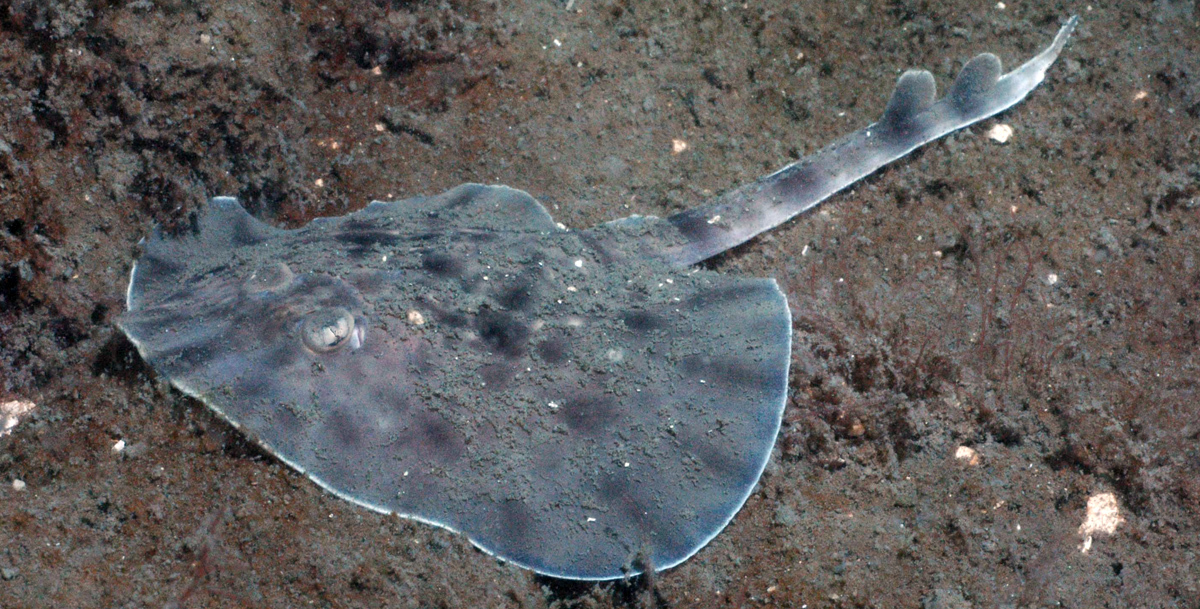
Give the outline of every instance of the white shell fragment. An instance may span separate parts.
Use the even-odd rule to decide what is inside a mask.
[[[1116,497],[1113,493],[1098,493],[1088,498],[1084,522],[1079,527],[1079,535],[1084,538],[1079,548],[1081,553],[1088,554],[1093,544],[1093,539],[1098,536],[1109,536],[1114,534],[1116,530],[1125,520]]]

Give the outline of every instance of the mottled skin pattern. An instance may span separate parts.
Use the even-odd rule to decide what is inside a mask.
[[[773,280],[728,277],[690,266],[780,223],[913,148],[1013,105],[1037,85],[1065,42],[1072,20],[1047,51],[1003,77],[996,57],[984,54],[969,62],[945,99],[937,102],[928,72],[905,73],[881,121],[785,169],[698,208],[667,219],[633,217],[577,232],[557,226],[532,196],[503,186],[464,185],[440,195],[380,204],[293,230],[274,229],[252,218],[231,198],[216,198],[185,236],[151,236],[132,274],[127,311],[119,323],[145,359],[182,391],[199,398],[272,453],[343,498],[382,512],[392,512],[464,532],[483,550],[539,572],[565,578],[602,579],[679,564],[712,539],[742,506],[762,472],[778,432],[786,395],[791,329],[787,302]]]

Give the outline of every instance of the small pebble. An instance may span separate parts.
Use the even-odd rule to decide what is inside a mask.
[[[12,482],[12,488],[16,491],[23,491],[26,487],[26,483],[22,480],[18,479],[14,479]]]
[[[998,143],[1003,144],[1007,143],[1012,136],[1014,132],[1013,128],[1009,125],[1005,124],[997,124],[989,130],[988,137]]]
[[[981,459],[977,451],[967,446],[959,446],[955,452],[955,457],[956,459],[965,463],[970,466],[980,465]]]

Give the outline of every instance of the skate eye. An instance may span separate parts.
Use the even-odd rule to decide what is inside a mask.
[[[320,353],[330,352],[338,349],[349,343],[355,342],[355,320],[353,315],[344,308],[334,307],[321,309],[309,314],[303,321],[301,329],[302,339],[306,347],[315,352]]]

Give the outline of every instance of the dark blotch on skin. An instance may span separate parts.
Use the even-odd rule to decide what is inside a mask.
[[[390,384],[384,384],[375,388],[371,393],[371,398],[378,403],[386,406],[386,411],[389,416],[393,416],[399,419],[403,417],[411,416],[410,413],[414,411],[414,404],[411,397]]]
[[[352,417],[343,412],[334,412],[329,414],[326,424],[331,434],[337,441],[339,446],[351,447],[357,449],[362,439],[361,433],[358,425]]]
[[[521,356],[525,351],[525,347],[529,334],[528,327],[513,316],[507,313],[482,309],[477,316],[476,321],[479,335],[487,347],[494,352],[514,358]]]
[[[277,408],[270,411],[266,416],[270,425],[283,431],[282,437],[287,438],[302,438],[304,433],[307,432],[306,426],[307,422],[299,418],[296,413],[287,408]],[[287,441],[277,442],[276,450],[281,449],[283,444],[290,444],[294,445],[296,442]]]
[[[690,209],[673,215],[666,219],[690,242],[697,243],[708,241],[717,230],[714,225],[709,223],[706,214],[706,210],[698,209]]]
[[[426,252],[422,257],[422,268],[432,274],[439,277],[446,278],[459,277],[463,271],[463,266],[458,260],[451,256],[439,253],[431,252]]]
[[[534,285],[539,278],[530,274],[523,275],[510,285],[503,288],[496,295],[496,301],[503,308],[509,310],[526,310],[534,300]]]
[[[627,471],[613,473],[606,473],[601,475],[599,483],[599,496],[615,509],[636,521],[643,520],[647,511],[641,501],[645,498],[635,497],[636,485],[629,480]]]
[[[259,362],[263,370],[277,370],[288,369],[292,366],[300,356],[301,352],[295,344],[284,343],[286,344],[278,345],[266,352],[266,353]]]
[[[746,466],[744,456],[740,454],[741,448],[737,446],[739,438],[736,432],[727,428],[708,431],[695,429],[686,431],[677,428],[677,438],[681,446],[689,453],[700,461],[706,469],[716,473],[716,478],[722,480],[724,489],[736,488],[751,476],[757,474]]]
[[[164,281],[185,269],[187,265],[158,256],[147,254],[138,260],[137,264],[140,272],[148,277],[153,277],[160,281]]]
[[[744,482],[752,468],[747,468],[744,462],[732,453],[717,446],[705,443],[699,443],[695,448],[696,454],[708,469],[717,472],[720,478],[725,481],[727,487],[736,487]]]
[[[434,415],[423,414],[418,423],[418,431],[422,452],[430,456],[436,461],[444,465],[457,460],[462,456],[464,448],[463,442],[452,424]]]
[[[177,328],[186,327],[196,316],[193,312],[185,311],[166,310],[158,313],[150,319],[156,327],[166,327]],[[227,314],[227,310],[216,310],[216,314]]]
[[[531,535],[534,531],[534,518],[532,512],[523,502],[516,500],[508,500],[499,504],[499,517],[498,522],[504,538],[511,543],[512,547],[519,548],[524,552],[530,552],[534,550],[535,539],[531,539]]]
[[[599,497],[616,512],[638,524],[638,528],[649,535],[667,525],[661,518],[662,511],[655,505],[662,500],[656,500],[644,480],[630,479],[630,470],[613,471],[600,474],[598,483]],[[656,545],[677,544],[684,546],[690,541],[683,539],[661,539],[656,541]]]
[[[361,294],[366,295],[376,295],[384,293],[399,281],[405,279],[405,273],[401,271],[365,271],[349,276],[351,281]]]
[[[212,361],[214,354],[219,354],[225,343],[216,339],[225,338],[213,336],[193,341],[189,344],[166,350],[163,353],[170,363],[166,368],[173,374],[185,374],[207,366]]]
[[[640,333],[645,333],[665,328],[667,324],[665,320],[659,315],[642,311],[630,311],[624,315],[623,319],[624,323],[630,330]]]
[[[686,302],[685,306],[692,309],[730,305],[751,301],[756,296],[764,292],[763,288],[749,288],[745,286],[735,286],[719,289],[711,289],[700,291]]]
[[[360,233],[358,234],[341,236],[338,240],[347,246],[345,250],[347,254],[355,259],[360,259],[375,252],[380,248],[388,245],[386,239],[380,238],[378,234],[373,235],[371,234]]]
[[[265,402],[271,399],[271,395],[276,389],[274,379],[269,375],[260,373],[260,371],[254,371],[254,373],[248,373],[240,375],[235,381],[236,385],[235,389],[241,395],[245,395],[252,399],[259,399]]]
[[[508,383],[516,374],[516,367],[508,363],[498,363],[494,364],[486,365],[480,368],[478,373],[487,390],[492,391],[500,391],[506,388]]]
[[[459,311],[442,311],[440,316],[438,318],[439,321],[451,327],[460,328],[467,326],[469,322],[469,317]]]
[[[340,243],[359,248],[367,249],[376,246],[391,246],[397,244],[400,240],[399,236],[391,231],[380,229],[371,222],[357,221],[347,221],[341,231],[333,237]]]
[[[426,298],[419,298],[418,302],[422,308],[429,311],[432,315],[439,323],[455,328],[461,328],[467,326],[469,321],[468,316],[459,311],[445,308],[431,300]]]
[[[570,342],[563,337],[559,336],[554,336],[538,344],[537,349],[538,353],[545,362],[552,364],[561,364],[569,360],[571,355],[571,349]]]
[[[590,436],[597,436],[610,426],[618,417],[618,410],[614,399],[610,396],[597,396],[593,397],[582,397],[569,400],[562,405],[562,412],[565,418],[569,429]]]
[[[210,270],[205,274],[196,276],[189,279],[188,282],[193,285],[204,283],[213,277],[225,276],[231,274],[231,266],[227,264],[222,264]]]

